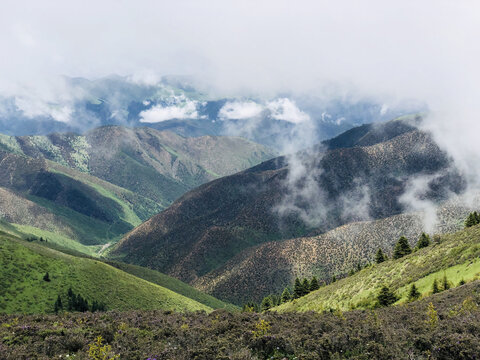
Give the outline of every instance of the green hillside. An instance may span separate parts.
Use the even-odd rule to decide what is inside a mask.
[[[400,297],[397,304],[406,302],[410,286],[413,282],[423,296],[431,295],[433,282],[436,278],[440,284],[445,275],[453,288],[462,280],[468,282],[480,278],[480,226],[478,225],[452,234],[446,234],[439,237],[429,246],[397,260],[391,260],[368,267],[348,277],[321,288],[303,297],[281,305],[275,309],[281,312],[288,311],[322,311],[330,309],[342,309],[369,308],[374,306],[376,297],[381,287],[385,284]]]
[[[139,278],[99,261],[92,259],[72,256],[36,243],[30,243],[5,233],[0,233],[0,304],[0,312],[7,313],[35,313],[52,312],[54,303],[58,295],[65,296],[70,287],[75,293],[80,294],[91,303],[95,300],[106,305],[107,309],[127,310],[132,309],[170,309],[180,311],[213,310],[207,306],[158,285]],[[42,277],[48,272],[50,279],[48,283]]]

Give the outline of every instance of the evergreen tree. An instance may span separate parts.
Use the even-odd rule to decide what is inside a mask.
[[[310,284],[310,291],[314,291],[319,289],[320,287],[319,283],[316,277],[314,276],[313,276],[311,281]]]
[[[292,296],[287,286],[282,293],[281,298],[281,302],[284,303],[285,303],[291,300],[292,298]]]
[[[461,279],[458,286],[461,286],[465,284],[465,283],[464,279]]]
[[[480,214],[475,211],[471,213],[470,213],[465,222],[465,227],[470,227],[476,225],[480,223]]]
[[[446,274],[444,274],[444,276],[442,280],[442,290],[446,290],[450,289],[450,285],[446,276]]]
[[[54,304],[54,309],[55,313],[58,313],[58,311],[63,310],[63,306],[60,295],[59,296],[58,294],[57,299]]]
[[[303,295],[301,296],[307,295],[310,291],[310,284],[307,278],[304,278],[302,284],[303,291]]]
[[[383,262],[386,261],[385,255],[384,254],[381,248],[379,248],[376,254],[375,259],[376,263],[378,264]]]
[[[408,300],[411,301],[418,300],[416,299],[420,298],[421,294],[418,290],[414,283],[413,285],[412,283],[408,296]]]
[[[417,244],[417,248],[419,249],[427,247],[430,245],[430,239],[429,235],[423,232],[421,235]]]
[[[348,274],[348,276],[350,276],[354,275],[355,271],[352,269],[351,269]]]
[[[407,238],[403,236],[402,235],[396,244],[394,250],[393,258],[396,259],[402,258],[402,257],[411,253],[412,251],[408,242]]]
[[[272,306],[271,300],[269,296],[266,296],[262,301],[261,305],[261,309],[262,311],[266,311],[270,309]]]
[[[51,281],[49,277],[49,273],[48,272],[44,275],[43,279],[44,281],[49,282]]]
[[[435,279],[432,285],[432,293],[435,294],[440,292],[441,291],[438,285],[438,283],[437,279]]]
[[[303,287],[298,277],[295,280],[294,286],[293,297],[295,299],[299,298],[303,296]]]
[[[332,277],[332,281],[331,282],[333,283],[337,281],[336,277],[334,274]]]
[[[379,306],[388,306],[394,303],[398,300],[398,298],[387,286],[383,286],[379,293],[377,297],[377,301]]]

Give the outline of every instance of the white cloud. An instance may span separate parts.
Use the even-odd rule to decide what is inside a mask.
[[[186,101],[185,103],[176,105],[169,105],[165,106],[159,105],[154,106],[151,108],[143,111],[139,114],[140,118],[140,122],[147,123],[155,123],[173,119],[194,119],[198,118],[198,114],[196,106],[198,102],[194,101]]]
[[[264,109],[263,106],[252,101],[235,101],[231,102],[227,102],[220,110],[218,115],[220,119],[235,119],[237,120],[254,118],[260,115]]]
[[[267,108],[270,110],[272,118],[289,122],[296,124],[302,123],[310,120],[310,116],[298,108],[294,101],[287,98],[281,98],[270,102],[267,104]]]

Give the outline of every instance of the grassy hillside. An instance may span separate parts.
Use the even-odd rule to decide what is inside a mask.
[[[171,309],[180,311],[211,310],[209,307],[165,288],[134,276],[109,265],[93,259],[72,256],[37,244],[24,241],[5,233],[0,233],[0,312],[9,313],[36,313],[51,312],[58,294],[64,296],[70,287],[90,302],[95,300],[106,304],[107,309],[127,310],[132,309]],[[48,271],[51,282],[44,281],[43,277]]]
[[[137,277],[143,279],[171,290],[203,304],[214,309],[220,309],[222,308],[235,311],[239,309],[236,306],[222,301],[198,290],[191,286],[179,280],[154,270],[130,264],[113,261],[106,261],[106,263],[124,271]]]
[[[430,295],[434,279],[440,281],[446,275],[452,286],[457,286],[460,280],[471,281],[480,278],[480,226],[478,225],[452,234],[441,235],[438,240],[429,246],[397,260],[389,260],[380,264],[376,264],[300,298],[282,305],[275,309],[281,312],[288,311],[322,311],[328,309],[341,309],[368,308],[374,305],[376,296],[381,286],[386,285],[400,296],[398,303],[403,303],[407,300],[408,290],[413,282],[423,296]]]

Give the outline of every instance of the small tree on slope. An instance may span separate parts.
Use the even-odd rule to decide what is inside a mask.
[[[412,251],[410,246],[406,237],[402,236],[398,241],[395,246],[393,257],[394,259],[398,259],[401,258],[406,255],[410,254]]]

